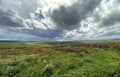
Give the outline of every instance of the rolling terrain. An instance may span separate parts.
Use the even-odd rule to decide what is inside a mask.
[[[112,41],[106,41],[92,42],[94,41],[88,42],[64,42],[45,43],[29,42],[0,42],[0,77],[120,77],[120,41],[118,40],[114,40]]]

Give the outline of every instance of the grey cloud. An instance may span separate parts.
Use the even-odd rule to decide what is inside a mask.
[[[25,22],[25,20],[21,18],[21,17],[17,15],[17,13],[11,10],[8,10],[0,9],[0,27],[6,30],[13,32],[21,33],[30,35],[35,36],[42,37],[51,38],[60,36],[61,33],[62,35],[62,31],[57,29],[46,29],[36,28],[36,26],[33,22],[32,24],[32,21],[28,22]],[[42,18],[40,17],[44,17],[36,13],[35,15],[37,15],[37,17]],[[26,25],[32,28],[32,29],[27,28],[25,27]],[[43,23],[43,24],[47,26],[47,24]]]
[[[120,0],[105,0],[107,1],[103,0],[101,1],[105,3],[99,5],[101,6],[97,7],[98,9],[98,11],[94,11],[93,14],[91,14],[90,18],[91,16],[94,20],[93,21],[96,25],[97,23],[97,25],[99,28],[104,27],[108,27],[116,25],[115,24],[120,22],[120,9],[119,11],[120,7],[119,9],[120,5]]]
[[[0,29],[0,40],[9,40],[22,41],[49,41],[47,40],[52,41],[56,40],[54,39],[53,39],[42,37],[30,35],[27,34],[14,32],[3,30]]]
[[[102,37],[111,36],[116,35],[114,36],[120,35],[120,31],[118,30],[120,30],[120,26],[116,25],[112,26],[110,26],[106,28],[100,28],[103,30],[99,32],[99,30],[95,32],[97,33],[96,36],[98,37]]]
[[[105,27],[112,26],[116,23],[120,22],[120,12],[111,12],[113,13],[109,15],[105,18],[101,19],[100,27]]]
[[[14,11],[10,10],[5,10],[1,8],[0,9],[0,26],[14,27],[19,27],[24,26],[24,24],[23,19],[18,16]]]
[[[45,18],[41,10],[40,9],[38,13],[37,11],[34,15],[35,15],[34,18],[34,19],[39,21],[40,20]]]
[[[49,38],[60,37],[62,35],[62,31],[57,29],[55,30],[56,29],[51,30],[53,29],[42,29],[33,27],[33,29],[23,29],[22,32],[30,35],[36,36]]]
[[[66,29],[72,29],[76,28],[79,23],[80,22],[89,15],[90,15],[90,13],[97,7],[100,2],[100,0],[99,1],[97,0],[78,0],[77,2],[72,5],[68,7],[66,7],[63,5],[59,7],[61,8],[53,10],[52,15],[51,13],[51,17],[56,24],[57,24],[59,28]]]
[[[85,39],[93,37],[99,38],[102,37],[116,35],[120,35],[120,32],[116,32],[120,30],[120,24],[117,24],[120,22],[120,10],[114,10],[115,7],[116,9],[115,3],[111,3],[114,1],[120,1],[120,0],[106,0],[106,4],[102,5],[98,5],[104,0],[78,0],[75,4],[74,2],[71,6],[61,5],[59,8],[55,9],[52,7],[47,6],[47,0],[46,1],[46,5],[42,5],[44,6],[42,7],[39,6],[37,10],[35,10],[37,5],[35,0],[0,0],[1,2],[0,7],[3,9],[0,9],[0,27],[5,27],[0,29],[6,30],[4,32],[0,31],[0,38],[24,40],[37,40],[37,41],[41,40],[50,41],[62,39],[62,38],[68,40],[74,40],[76,39],[81,40],[82,38]],[[106,11],[104,8],[105,7],[111,8],[111,9]],[[110,25],[114,26],[116,28],[110,28],[109,30]],[[100,11],[96,11],[96,8],[100,9],[98,10]],[[116,22],[118,22],[116,25],[118,25],[119,26],[115,26],[115,25]],[[32,13],[30,18],[29,14]],[[46,8],[49,8],[49,10],[46,10]],[[110,13],[105,13],[108,11]],[[102,28],[106,28],[104,29],[102,31]],[[5,9],[9,9],[10,10],[5,10]],[[52,12],[51,9],[54,9]],[[48,0],[48,4],[49,2],[49,0]],[[56,6],[58,5],[56,4],[55,4]],[[82,26],[80,25],[81,23],[82,25]],[[93,25],[88,25],[91,24]],[[51,20],[52,18],[52,22]]]
[[[11,9],[15,11],[22,17],[26,19],[30,18],[30,13],[34,13],[38,6],[37,4],[37,0],[28,0],[30,1],[26,0],[0,0],[1,2],[0,7],[8,9]]]

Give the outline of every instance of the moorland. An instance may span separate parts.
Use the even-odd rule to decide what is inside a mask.
[[[30,42],[0,42],[0,77],[120,77],[120,41],[118,40],[112,40],[114,41],[110,41],[88,42],[60,42],[48,43]]]

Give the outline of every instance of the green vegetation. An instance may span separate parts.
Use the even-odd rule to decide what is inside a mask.
[[[117,41],[100,42],[88,43],[46,43],[26,42],[12,42],[14,43],[2,42],[0,44],[0,77],[120,77],[120,42],[119,40]]]

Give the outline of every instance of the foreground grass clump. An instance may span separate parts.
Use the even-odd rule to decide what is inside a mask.
[[[70,43],[64,44],[66,43],[56,44],[51,44],[31,43],[1,43],[0,46],[0,77],[120,77],[120,42],[116,41],[118,42],[110,42],[102,43],[104,42],[96,43],[90,43],[74,44]]]

